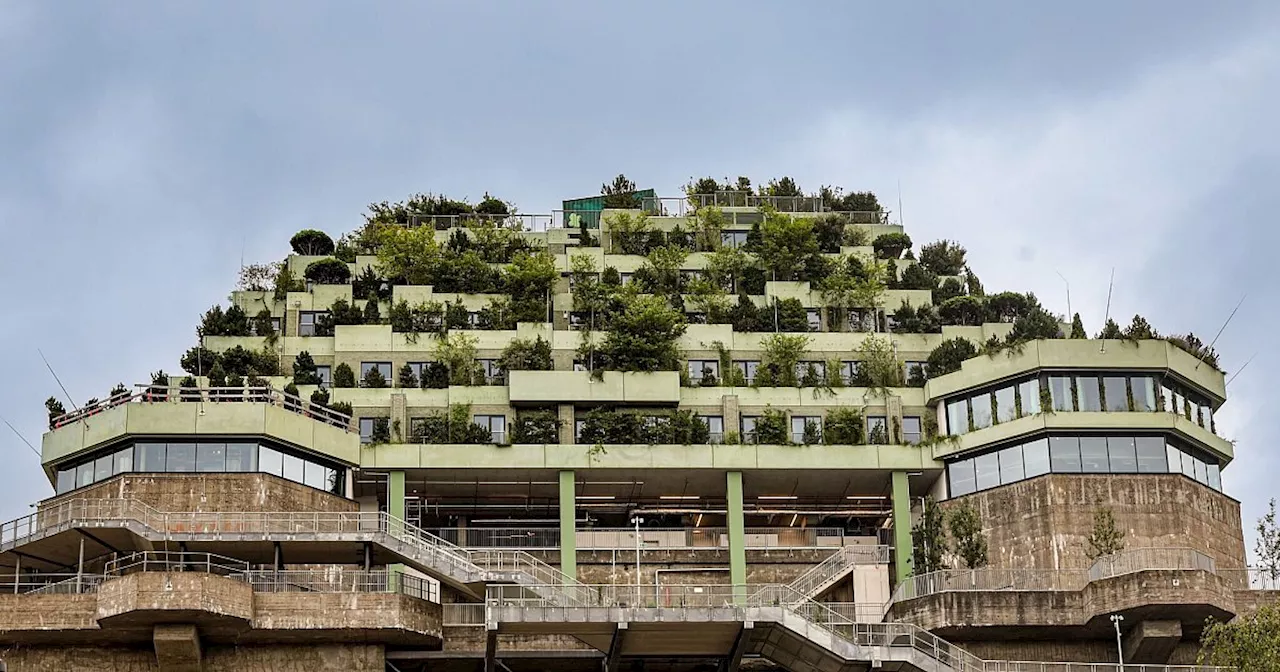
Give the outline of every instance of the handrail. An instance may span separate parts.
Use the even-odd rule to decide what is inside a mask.
[[[189,387],[136,384],[137,392],[115,395],[103,401],[57,417],[52,420],[52,429],[56,430],[128,403],[164,403],[187,402],[222,403],[266,403],[347,431],[352,431],[352,416],[267,386],[255,387]]]
[[[560,529],[555,527],[497,528],[466,527],[462,528],[432,528],[432,533],[459,545],[471,549],[512,548],[555,550],[560,548]],[[841,528],[749,527],[745,529],[746,550],[778,548],[834,550],[845,544],[847,537]],[[727,547],[728,527],[648,527],[640,529],[641,551],[681,549],[714,549]],[[577,528],[576,542],[578,550],[634,550],[638,540],[633,527],[612,528]],[[818,543],[824,539],[831,543]]]
[[[450,215],[409,213],[405,227],[412,228],[422,226],[429,226],[439,231],[455,228],[465,228],[470,223],[484,222],[515,231],[543,232],[550,228],[554,218],[553,214],[536,214],[524,213],[502,214],[473,213]]]
[[[851,570],[853,566],[860,564],[887,564],[889,560],[889,547],[885,545],[846,545],[792,581],[788,586],[797,593],[810,597],[823,585]]]
[[[231,574],[248,571],[250,567],[248,562],[222,555],[210,553],[159,551],[138,551],[114,558],[106,562],[103,573],[109,576],[121,576],[129,573],[155,571],[194,571],[218,574]]]
[[[1139,571],[1152,570],[1200,570],[1216,572],[1216,563],[1213,558],[1192,548],[1178,547],[1162,548],[1148,547],[1124,550],[1114,554],[1099,557],[1088,570],[1089,580],[1094,581]]]

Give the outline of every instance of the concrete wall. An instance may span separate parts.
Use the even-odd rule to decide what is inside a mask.
[[[210,646],[203,651],[203,672],[384,672],[383,647],[371,645],[311,645],[307,646]],[[3,653],[10,672],[163,672],[157,664],[154,651],[149,646],[134,648],[112,647],[37,647],[12,649]]]
[[[951,509],[963,501],[971,502],[979,509],[989,546],[990,567],[1032,569],[1082,569],[1092,565],[1086,556],[1087,538],[1092,530],[1094,512],[1102,507],[1110,507],[1119,528],[1126,533],[1125,548],[1182,547],[1197,549],[1215,559],[1219,568],[1239,568],[1246,563],[1238,501],[1180,475],[1086,475],[1052,474],[943,502],[943,509]]]
[[[359,510],[356,502],[268,474],[247,473],[203,474],[122,474],[109,480],[40,502],[41,509],[72,499],[109,499],[130,498],[137,499],[159,510],[168,512],[311,511],[345,512]]]

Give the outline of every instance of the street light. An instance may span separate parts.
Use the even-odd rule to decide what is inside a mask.
[[[1109,617],[1115,629],[1117,646],[1117,652],[1119,664],[1118,669],[1122,670],[1124,665],[1121,635],[1120,624],[1125,618],[1119,614],[1114,614]]]
[[[635,555],[636,573],[635,577],[636,593],[636,606],[640,607],[640,587],[641,581],[640,577],[641,553],[640,525],[645,521],[640,515],[634,515],[631,520],[635,527]]]

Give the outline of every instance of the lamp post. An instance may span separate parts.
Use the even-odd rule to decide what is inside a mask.
[[[635,606],[640,607],[640,587],[641,581],[640,577],[641,553],[640,525],[645,521],[640,515],[634,515],[631,520],[635,527],[635,563],[636,567],[635,586],[636,595],[635,602]]]
[[[1117,670],[1123,670],[1124,661],[1123,660],[1123,655],[1121,635],[1120,624],[1125,618],[1119,614],[1114,614],[1109,617],[1115,629],[1116,636],[1118,660],[1119,662]]]

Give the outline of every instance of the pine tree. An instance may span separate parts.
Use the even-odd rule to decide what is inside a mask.
[[[1259,518],[1256,528],[1257,534],[1255,553],[1257,565],[1264,575],[1272,581],[1280,580],[1280,531],[1277,527],[1276,499],[1270,499],[1268,512]]]
[[[924,499],[923,511],[920,519],[912,528],[914,571],[916,575],[937,571],[946,568],[944,557],[949,550],[946,534],[944,513],[931,495]]]
[[[1124,543],[1125,533],[1117,527],[1113,512],[1110,508],[1102,508],[1095,510],[1093,528],[1087,539],[1088,548],[1085,553],[1091,561],[1120,552],[1124,549]]]
[[[1073,317],[1070,338],[1073,339],[1087,339],[1087,333],[1085,330],[1079,313],[1075,313]]]
[[[979,513],[971,502],[966,501],[951,511],[948,521],[950,532],[955,544],[954,549],[960,557],[966,568],[973,569],[985,566],[988,561],[988,544],[982,532],[982,521]]]

